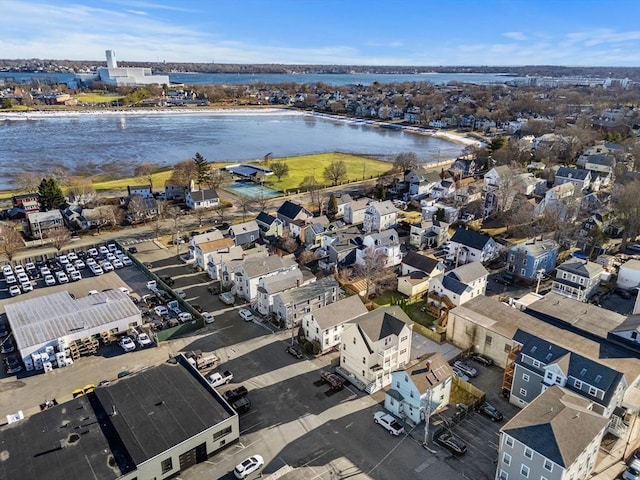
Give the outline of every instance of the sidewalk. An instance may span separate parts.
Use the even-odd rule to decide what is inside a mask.
[[[640,433],[640,422],[637,417],[633,418],[630,428],[628,428],[625,436],[617,441],[615,447],[608,453],[601,450],[598,455],[597,463],[592,474],[591,479],[596,480],[613,480],[619,478],[626,467],[625,459],[632,453],[637,446]]]

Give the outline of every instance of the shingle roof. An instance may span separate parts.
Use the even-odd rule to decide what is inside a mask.
[[[482,250],[486,245],[486,244],[493,239],[490,235],[481,233],[471,230],[464,228],[459,228],[452,237],[450,241],[464,245],[478,250]]]
[[[433,271],[440,262],[439,260],[433,257],[427,255],[423,255],[413,251],[411,251],[403,258],[402,263],[408,266],[412,267],[429,274]]]
[[[257,231],[259,229],[257,224],[255,220],[233,225],[231,225],[230,229],[235,235],[239,235],[244,233],[253,232]]]
[[[296,288],[281,292],[278,295],[279,300],[286,305],[293,304],[323,295],[330,289],[338,287],[338,282],[332,277],[326,277],[317,281]]]
[[[266,225],[271,225],[276,219],[277,218],[263,211],[261,211],[256,218],[256,222],[262,223]]]
[[[317,310],[312,313],[313,318],[321,329],[326,329],[352,320],[368,312],[358,295],[353,295],[340,300]]]
[[[398,209],[393,205],[393,203],[389,200],[381,202],[374,202],[370,204],[370,207],[375,209],[380,215],[387,215],[395,213],[398,213]]]
[[[392,335],[398,335],[404,327],[412,325],[412,321],[400,307],[397,306],[378,308],[352,321],[359,326],[361,331],[365,333],[369,340],[374,342]]]
[[[374,245],[378,246],[382,246],[395,245],[399,243],[399,237],[397,232],[393,229],[390,229],[380,232],[373,233],[366,236],[374,241]]]
[[[302,206],[287,199],[278,209],[277,213],[282,215],[288,218],[293,219],[303,210]]]
[[[538,453],[564,468],[571,466],[587,447],[592,440],[603,430],[608,423],[608,419],[588,409],[590,402],[558,386],[552,386],[530,403],[503,427],[502,431],[514,438]]]
[[[589,170],[583,169],[564,167],[560,167],[555,174],[557,179],[557,177],[569,178],[583,181],[586,179],[590,172]]]
[[[197,202],[208,200],[218,199],[220,197],[214,189],[207,189],[205,190],[198,190],[189,192],[194,201],[199,201]]]
[[[438,352],[426,355],[420,358],[418,363],[413,364],[404,370],[409,375],[419,392],[423,393],[452,377],[453,371],[445,358]]]
[[[471,262],[458,267],[451,271],[446,274],[446,276],[453,276],[463,283],[468,284],[472,282],[488,275],[489,273],[483,265],[479,262]]]
[[[592,278],[600,274],[604,271],[603,266],[594,262],[580,260],[582,259],[571,258],[560,265],[556,268],[559,270],[570,272],[578,275],[587,277]]]
[[[519,251],[524,250],[528,252],[531,256],[536,257],[543,255],[551,251],[557,250],[559,247],[558,243],[552,239],[546,239],[544,240],[530,240],[524,243],[517,244],[510,249],[510,251]]]
[[[267,257],[252,258],[252,257],[245,259],[243,263],[235,267],[236,271],[243,268],[248,277],[253,278],[273,272],[281,269],[290,268],[297,262],[290,258],[280,257],[276,255],[271,255]]]

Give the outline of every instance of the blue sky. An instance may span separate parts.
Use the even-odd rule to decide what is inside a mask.
[[[505,65],[640,66],[640,0],[344,0],[98,0],[0,0],[0,58],[46,58],[50,59],[103,60],[105,49],[115,50],[120,61],[158,61],[187,62],[393,65]]]

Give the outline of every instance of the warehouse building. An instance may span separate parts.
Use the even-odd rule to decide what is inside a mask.
[[[72,478],[87,480],[159,480],[173,477],[191,466],[206,460],[215,452],[239,439],[239,419],[234,410],[183,356],[178,356],[176,364],[163,364],[121,379],[110,385],[96,388],[93,392],[37,413],[0,429],[0,449],[4,453],[0,466],[0,479],[66,480]]]
[[[43,354],[48,351],[66,349],[70,350],[70,356],[75,357],[75,353],[96,353],[82,351],[83,348],[97,348],[98,338],[108,339],[115,334],[124,333],[130,328],[140,326],[142,322],[141,312],[127,294],[115,289],[80,298],[74,298],[66,291],[60,292],[6,305],[5,312],[15,341],[16,349],[28,370],[34,368],[33,354]]]

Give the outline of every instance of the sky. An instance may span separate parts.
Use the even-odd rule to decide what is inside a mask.
[[[495,66],[540,65],[591,66],[640,66],[640,0],[239,0],[0,0],[0,59],[30,58],[104,61],[105,49],[116,50],[118,61],[312,64],[434,66],[484,65]]]

